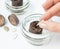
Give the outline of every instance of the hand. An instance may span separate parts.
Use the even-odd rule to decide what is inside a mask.
[[[48,0],[43,4],[43,8],[47,11],[46,12],[42,17],[41,20],[42,20],[39,24],[39,26],[45,29],[55,32],[60,32],[60,23],[55,22],[51,21],[47,21],[47,20],[56,15],[59,16],[60,16],[60,0]],[[43,22],[43,20],[44,20],[44,21]]]

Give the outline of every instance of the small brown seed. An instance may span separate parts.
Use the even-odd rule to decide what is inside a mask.
[[[8,32],[9,31],[9,27],[8,26],[4,26],[4,30]]]

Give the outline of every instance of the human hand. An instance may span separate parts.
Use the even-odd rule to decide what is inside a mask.
[[[56,15],[59,16],[60,16],[60,0],[48,0],[43,4],[43,8],[47,11],[46,12],[42,17],[41,20],[43,21],[39,22],[39,26],[42,28],[46,29],[50,31],[56,32],[60,32],[60,23],[55,22],[51,21],[47,21],[47,20]]]

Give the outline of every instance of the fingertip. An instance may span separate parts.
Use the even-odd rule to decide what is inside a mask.
[[[46,2],[42,5],[45,10],[48,10],[51,6],[52,8],[53,3],[54,4],[53,0],[46,0]]]

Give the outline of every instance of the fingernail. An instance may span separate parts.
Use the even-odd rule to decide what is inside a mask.
[[[37,24],[42,28],[46,28],[48,26],[44,23],[40,22]]]

